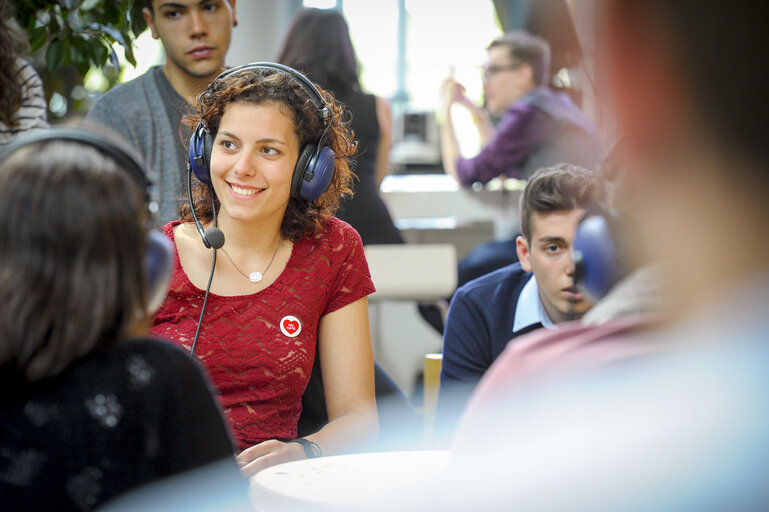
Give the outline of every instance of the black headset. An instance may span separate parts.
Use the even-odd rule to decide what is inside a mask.
[[[40,130],[14,139],[0,150],[0,162],[22,148],[36,143],[48,141],[68,141],[89,146],[97,150],[115,162],[119,168],[128,173],[141,190],[145,205],[150,215],[151,223],[154,223],[154,216],[159,207],[153,196],[154,188],[145,171],[144,166],[136,156],[124,150],[106,137],[90,129],[68,127]],[[147,231],[146,253],[144,259],[147,282],[147,299],[148,311],[154,312],[165,299],[172,269],[172,250],[170,242],[164,235],[148,226]]]

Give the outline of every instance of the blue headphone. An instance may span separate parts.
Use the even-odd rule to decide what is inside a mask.
[[[581,287],[596,300],[606,295],[613,286],[634,269],[629,260],[630,253],[638,248],[633,244],[633,228],[629,220],[618,212],[609,210],[595,205],[584,215],[577,228],[574,244],[575,271],[574,276],[575,284]]]
[[[143,195],[145,204],[152,220],[158,209],[157,203],[153,198],[153,185],[147,176],[143,165],[136,156],[127,152],[106,137],[94,131],[83,128],[51,128],[47,130],[40,130],[13,140],[0,150],[0,163],[13,153],[26,146],[40,142],[57,140],[70,141],[92,147],[117,163],[117,167],[127,172],[139,187]],[[148,311],[154,312],[165,299],[172,271],[172,258],[173,250],[169,240],[161,233],[148,226],[145,258],[145,270],[147,278],[147,301]]]
[[[255,62],[229,69],[216,77],[201,95],[211,94],[216,83],[223,78],[238,73],[258,69],[269,69],[288,74],[301,86],[315,106],[319,118],[324,127],[324,132],[318,140],[308,143],[301,149],[292,177],[291,194],[292,198],[310,201],[318,199],[328,187],[335,172],[336,156],[332,149],[323,142],[332,121],[332,112],[317,87],[305,76],[292,68],[274,62]],[[189,168],[202,183],[211,186],[210,166],[213,138],[204,123],[200,122],[193,131],[189,143]]]

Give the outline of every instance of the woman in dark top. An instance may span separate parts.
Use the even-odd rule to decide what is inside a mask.
[[[4,510],[91,510],[140,485],[191,470],[216,467],[216,474],[233,485],[226,491],[231,504],[247,502],[246,489],[238,468],[228,428],[205,374],[189,355],[169,342],[145,336],[152,313],[166,294],[172,254],[161,236],[151,232],[151,187],[139,162],[122,143],[84,128],[56,128],[16,139],[0,151],[0,305],[0,473],[0,507]],[[213,496],[222,488],[198,483]]]
[[[363,92],[360,85],[357,59],[350,39],[348,26],[343,16],[335,10],[310,8],[301,10],[295,17],[277,61],[305,73],[309,78],[334,94],[336,98],[347,106],[351,113],[351,127],[358,143],[354,171],[358,178],[353,187],[354,196],[341,202],[337,217],[351,224],[360,234],[364,244],[387,244],[404,242],[379,194],[379,187],[388,170],[388,158],[391,136],[391,115],[389,106],[383,99]]]

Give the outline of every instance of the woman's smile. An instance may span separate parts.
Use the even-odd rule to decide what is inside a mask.
[[[251,199],[256,197],[262,193],[266,188],[258,188],[230,183],[228,182],[227,184],[233,196],[237,198],[244,199]]]

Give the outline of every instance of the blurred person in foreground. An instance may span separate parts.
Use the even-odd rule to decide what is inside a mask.
[[[247,504],[246,488],[234,457],[234,448],[222,410],[202,368],[183,350],[147,334],[152,315],[166,294],[172,251],[161,234],[152,232],[150,184],[128,144],[81,127],[48,129],[16,139],[0,151],[0,354],[0,426],[0,501],[4,510],[92,510],[121,495],[162,479],[197,477],[195,487],[180,489],[183,495],[215,500],[234,508]],[[178,503],[179,495],[167,496],[167,503]]]
[[[637,348],[602,364],[573,362],[544,375],[524,372],[518,386],[496,394],[496,405],[474,421],[497,433],[491,450],[483,429],[468,428],[456,446],[449,473],[429,495],[431,505],[460,511],[472,507],[493,510],[765,510],[769,501],[769,410],[769,345],[766,334],[769,329],[769,238],[764,227],[769,221],[765,200],[769,190],[769,147],[766,143],[764,124],[769,115],[769,100],[764,92],[768,69],[754,58],[769,51],[769,6],[766,2],[666,1],[609,0],[598,4],[600,56],[627,157],[625,209],[636,217],[648,260],[666,264],[670,305],[665,323],[630,334],[608,335],[602,346]],[[739,72],[726,81],[715,63],[722,62]]]

